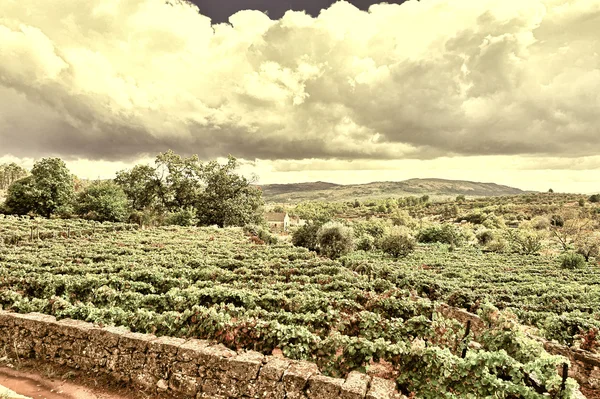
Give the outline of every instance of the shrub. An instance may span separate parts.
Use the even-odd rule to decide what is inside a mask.
[[[585,259],[581,254],[576,253],[569,251],[564,254],[560,257],[561,267],[565,269],[579,269],[584,268],[586,264]]]
[[[120,222],[125,220],[127,216],[129,206],[127,197],[122,188],[112,181],[98,181],[93,183],[82,192],[78,196],[75,206],[75,210],[78,214],[90,219],[100,221]]]
[[[552,226],[559,227],[563,227],[564,225],[564,219],[561,215],[555,214],[553,215],[552,215],[550,219],[550,223]]]
[[[481,224],[487,219],[487,215],[483,213],[479,210],[475,210],[475,211],[460,217],[455,221],[460,222],[463,220],[465,220],[470,223],[475,224]]]
[[[338,222],[328,222],[319,229],[317,233],[317,243],[320,253],[332,259],[337,258],[352,251],[354,247],[354,234],[353,229]]]
[[[187,227],[195,225],[198,223],[197,216],[196,218],[197,213],[196,208],[187,208],[174,212],[172,212],[167,215],[166,222],[167,225],[175,225]]]
[[[390,227],[388,222],[385,220],[377,218],[372,218],[371,220],[356,222],[352,225],[355,232],[359,236],[368,235],[374,238],[374,239],[378,239],[384,236],[388,232]]]
[[[542,235],[537,232],[529,230],[519,230],[517,231],[509,231],[508,236],[511,246],[514,252],[525,255],[538,253],[542,248]]]
[[[423,229],[418,233],[417,237],[417,241],[423,243],[441,243],[459,245],[464,239],[464,237],[459,230],[455,226],[448,224],[441,225],[436,225]]]
[[[386,253],[391,255],[396,258],[400,257],[404,257],[414,251],[416,244],[415,239],[406,232],[396,231],[382,238],[380,245],[381,250]]]
[[[594,194],[589,197],[589,201],[593,203],[597,203],[600,202],[600,194]]]
[[[360,250],[367,251],[371,251],[375,249],[375,238],[370,235],[367,234],[360,236],[357,242],[357,249]]]
[[[541,216],[535,216],[530,222],[532,228],[536,230],[545,230],[549,229],[550,225],[550,221],[547,217]]]
[[[277,236],[273,234],[264,227],[256,224],[246,224],[243,228],[243,232],[251,237],[255,237],[263,243],[270,244],[277,244],[278,240]]]
[[[496,234],[491,230],[487,229],[482,229],[477,231],[476,236],[477,242],[481,245],[487,245],[491,242],[496,238]]]
[[[322,225],[318,223],[312,222],[299,227],[292,232],[292,244],[295,246],[303,247],[313,251],[317,251],[317,234],[321,226]]]

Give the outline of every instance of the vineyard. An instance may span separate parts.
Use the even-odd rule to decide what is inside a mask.
[[[444,246],[423,245],[408,258],[396,261],[359,251],[335,261],[286,243],[257,245],[239,229],[165,227],[138,231],[134,226],[51,220],[38,221],[5,216],[0,223],[0,305],[6,310],[43,313],[94,322],[103,325],[124,325],[135,331],[171,336],[213,339],[232,348],[247,348],[269,353],[279,348],[288,358],[314,360],[325,374],[341,376],[352,370],[375,370],[395,378],[402,392],[424,398],[484,397],[489,396],[512,398],[570,397],[575,384],[572,380],[563,381],[555,372],[565,359],[545,353],[540,344],[526,337],[517,327],[517,318],[544,327],[546,335],[568,342],[576,339],[569,328],[589,322],[598,314],[598,269],[568,272],[558,268],[553,259],[481,253],[470,247],[449,253]],[[475,341],[462,324],[435,312],[436,300],[479,311],[490,329]],[[45,232],[39,240],[33,229]],[[499,313],[498,308],[512,310]]]

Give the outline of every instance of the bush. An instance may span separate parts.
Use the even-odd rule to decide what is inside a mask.
[[[320,253],[330,258],[335,259],[352,251],[354,247],[354,233],[353,229],[338,222],[328,222],[319,229],[317,233],[317,243]]]
[[[253,237],[257,237],[261,241],[269,245],[278,243],[278,239],[276,235],[274,235],[264,227],[256,224],[248,224],[243,227],[244,233]]]
[[[423,229],[418,233],[417,237],[417,241],[423,243],[443,243],[448,244],[457,245],[461,244],[464,238],[460,231],[455,226],[448,224],[444,224],[442,225],[436,225]]]
[[[395,231],[386,236],[381,240],[380,245],[381,250],[386,253],[396,258],[400,257],[404,257],[408,255],[414,251],[416,244],[415,239],[406,232]]]
[[[197,213],[196,209],[190,207],[174,212],[172,212],[167,215],[166,222],[167,225],[175,225],[187,227],[197,225],[198,221],[197,216],[196,218]]]
[[[128,212],[128,200],[126,194],[120,186],[111,181],[98,181],[93,183],[78,195],[75,207],[76,213],[90,219],[100,221],[120,222],[126,219]]]
[[[360,236],[357,242],[357,249],[360,250],[367,251],[371,251],[375,249],[375,238],[370,235],[367,234]]]
[[[481,245],[487,245],[491,242],[496,238],[496,234],[491,230],[487,229],[482,229],[477,231],[476,236],[477,242]]]
[[[374,239],[378,239],[384,236],[388,232],[390,227],[388,222],[385,220],[377,218],[372,218],[371,220],[355,222],[353,225],[353,229],[358,236],[368,235],[374,238]]]
[[[561,215],[553,214],[550,219],[550,223],[552,226],[559,227],[563,227],[564,225],[564,219]]]
[[[579,269],[584,268],[586,264],[585,259],[582,255],[577,253],[571,252],[567,252],[560,257],[561,267],[564,269]]]
[[[542,235],[537,232],[529,230],[519,230],[517,231],[508,231],[508,237],[513,251],[522,254],[526,255],[538,253],[542,248]]]
[[[600,194],[594,194],[589,197],[589,201],[593,203],[596,203],[600,202]]]
[[[317,251],[317,234],[321,226],[322,225],[318,223],[312,222],[299,227],[292,232],[292,244],[295,246],[303,247],[308,249],[312,251]]]

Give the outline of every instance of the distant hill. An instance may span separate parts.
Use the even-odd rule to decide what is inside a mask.
[[[262,185],[263,197],[267,202],[285,203],[312,200],[341,201],[370,198],[385,198],[394,196],[427,195],[438,197],[443,197],[460,195],[471,196],[499,196],[524,194],[532,192],[493,183],[484,183],[456,180],[451,180],[428,178],[426,179],[412,179],[396,182],[376,182],[364,184],[341,185],[332,183],[321,182],[307,183],[280,184]]]

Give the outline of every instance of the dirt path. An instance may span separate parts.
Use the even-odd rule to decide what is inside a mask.
[[[92,388],[56,378],[47,378],[35,373],[27,371],[19,371],[4,367],[0,367],[0,385],[6,387],[19,394],[36,399],[130,399],[130,397],[121,395],[102,389],[102,387]]]

